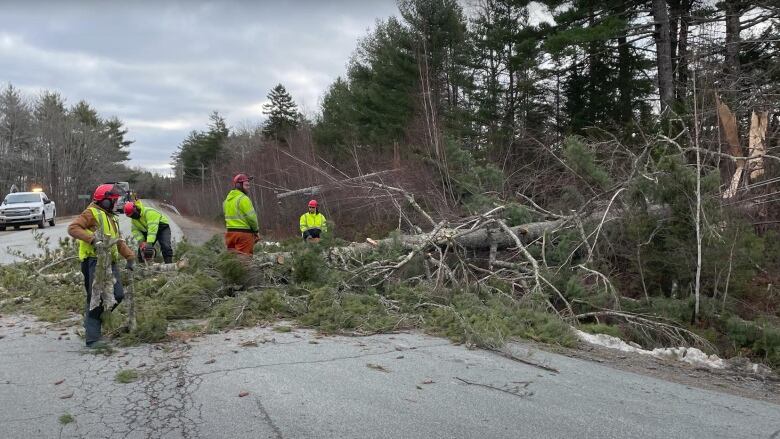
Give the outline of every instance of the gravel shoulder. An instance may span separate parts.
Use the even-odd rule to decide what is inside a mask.
[[[210,239],[216,234],[223,234],[224,230],[215,225],[204,222],[191,217],[182,215],[172,209],[167,205],[159,203],[158,208],[163,211],[179,226],[188,242],[198,245],[202,245]]]
[[[687,386],[735,395],[780,404],[780,377],[777,372],[770,374],[760,374],[734,368],[716,369],[691,365],[685,362],[662,359],[646,355],[619,351],[603,347],[581,343],[576,349],[545,345],[538,348],[570,357],[600,364],[613,369],[635,373]]]

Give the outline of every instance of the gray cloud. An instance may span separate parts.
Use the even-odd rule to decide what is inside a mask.
[[[104,116],[114,115],[126,122],[130,137],[136,140],[131,151],[131,165],[162,169],[169,163],[170,156],[189,131],[205,127],[210,111],[218,110],[233,124],[262,120],[261,106],[268,91],[279,82],[285,85],[298,103],[311,112],[315,109],[322,94],[333,80],[344,73],[345,66],[357,42],[376,21],[396,13],[395,0],[325,2],[317,1],[262,2],[242,1],[225,2],[185,1],[152,2],[74,1],[4,1],[0,22],[0,83],[11,83],[30,94],[36,94],[45,89],[58,91],[72,104],[82,99],[88,101]]]

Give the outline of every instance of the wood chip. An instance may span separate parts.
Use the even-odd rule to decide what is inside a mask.
[[[212,364],[216,362],[216,360],[212,358],[212,359],[207,360],[204,364]]]
[[[61,379],[59,380],[55,382],[54,381],[54,385],[58,385],[62,384],[65,380],[66,379]]]
[[[240,397],[244,397],[249,395],[249,392],[247,391],[240,391],[238,395]]]
[[[249,340],[247,341],[246,341],[239,343],[240,346],[245,347],[258,347],[258,345],[257,341],[253,340]]]
[[[429,378],[427,379],[426,379],[420,384],[432,384],[436,382]]]
[[[372,363],[368,363],[365,365],[369,368],[387,373],[390,371],[385,367],[381,365]]]
[[[74,396],[74,394],[73,392],[69,392],[69,393],[64,394],[58,397],[61,399],[68,399]]]

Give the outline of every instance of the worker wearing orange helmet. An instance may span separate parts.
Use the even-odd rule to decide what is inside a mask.
[[[317,200],[310,200],[308,204],[308,211],[301,216],[299,221],[300,229],[304,241],[316,243],[320,241],[320,234],[327,232],[327,222],[325,216],[319,212],[319,206]]]
[[[240,172],[232,180],[233,188],[228,194],[223,204],[226,227],[225,242],[229,251],[252,256],[255,242],[259,241],[259,223],[252,202],[247,195],[250,188],[250,181],[254,178]]]
[[[113,275],[113,300],[111,311],[123,300],[124,294],[119,271],[117,266],[121,255],[127,262],[126,269],[133,270],[134,254],[122,239],[115,213],[115,205],[123,192],[120,188],[112,184],[104,184],[97,187],[93,195],[92,202],[79,216],[74,219],[68,227],[68,234],[79,242],[79,256],[86,291],[85,332],[86,346],[94,348],[104,344],[100,341],[101,333],[101,315],[104,310],[104,300],[110,300],[110,296],[96,298],[92,297],[93,282],[96,276],[96,270],[98,265],[96,248],[103,246],[110,245],[109,250],[111,257],[111,271]],[[94,236],[99,227],[102,232],[102,237],[110,242],[104,242]],[[110,244],[116,238],[116,243]]]

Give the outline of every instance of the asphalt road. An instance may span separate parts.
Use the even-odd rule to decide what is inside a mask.
[[[8,251],[21,251],[25,254],[30,255],[41,254],[42,250],[38,248],[33,237],[33,231],[40,231],[44,236],[49,238],[48,246],[51,248],[57,247],[59,240],[68,236],[67,231],[67,227],[72,217],[62,218],[56,218],[56,225],[53,227],[48,226],[44,229],[38,229],[36,225],[30,226],[22,226],[20,230],[15,230],[12,228],[0,233],[0,264],[6,264],[16,262],[22,259],[13,255]],[[180,241],[183,235],[181,229],[175,222],[173,216],[168,216],[171,220],[172,238],[173,241]],[[120,229],[123,235],[130,235],[130,220],[123,214],[119,216]],[[152,207],[157,206],[152,200],[142,200],[145,205]]]
[[[0,316],[0,438],[62,437],[171,438],[608,438],[776,438],[780,433],[780,405],[684,386],[567,357],[536,351],[531,358],[558,369],[559,373],[548,372],[481,350],[469,350],[438,338],[417,334],[400,334],[363,337],[319,337],[307,330],[278,333],[269,328],[256,328],[210,335],[183,342],[120,349],[109,357],[85,353],[74,330],[57,325],[46,327],[21,316]],[[139,380],[125,385],[114,381],[118,370],[135,369]],[[75,422],[62,424],[58,418],[69,413]],[[523,345],[513,345],[515,351],[525,353]]]

